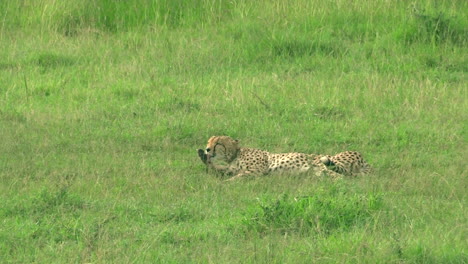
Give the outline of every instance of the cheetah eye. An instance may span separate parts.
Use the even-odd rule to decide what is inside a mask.
[[[211,149],[210,148],[206,148],[206,152],[210,152]]]

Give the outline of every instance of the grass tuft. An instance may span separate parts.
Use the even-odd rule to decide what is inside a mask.
[[[43,68],[44,69],[48,69],[60,67],[70,66],[74,64],[76,60],[69,56],[54,53],[50,52],[39,53],[32,61],[33,63]]]
[[[317,233],[323,235],[328,235],[336,231],[346,231],[355,226],[364,224],[371,220],[372,214],[383,207],[382,195],[376,194],[361,195],[352,192],[345,187],[338,185],[334,185],[327,189],[322,189],[310,196],[291,197],[286,194],[273,201],[261,201],[259,205],[260,210],[252,215],[246,215],[244,223],[248,228],[261,233],[270,232],[291,233],[298,233],[304,235],[309,235],[312,233]]]

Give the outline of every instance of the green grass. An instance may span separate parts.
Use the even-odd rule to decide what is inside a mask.
[[[467,69],[468,9],[467,1],[329,1],[123,1],[26,1],[0,1],[0,263],[11,263],[337,263],[467,263],[466,162],[468,133]],[[206,172],[196,153],[211,135],[229,135],[241,140],[242,145],[278,152],[292,151],[331,154],[346,150],[359,150],[376,170],[371,176],[336,181],[305,176],[269,176],[226,182]]]

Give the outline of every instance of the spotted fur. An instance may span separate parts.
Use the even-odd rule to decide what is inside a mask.
[[[208,168],[227,175],[232,175],[231,180],[250,174],[259,175],[278,173],[298,174],[312,171],[316,175],[327,175],[331,177],[336,178],[346,175],[353,176],[368,173],[370,169],[369,165],[365,162],[360,153],[352,151],[347,151],[339,153],[333,156],[327,155],[308,154],[292,152],[293,153],[281,153],[277,154],[254,148],[240,148],[239,141],[227,136],[214,136],[209,139],[205,150],[199,149],[197,151],[201,160]]]

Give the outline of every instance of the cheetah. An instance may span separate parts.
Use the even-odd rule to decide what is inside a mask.
[[[360,153],[353,151],[347,151],[339,153],[333,156],[329,155],[309,154],[293,152],[291,153],[281,153],[277,154],[262,150],[253,148],[245,148],[239,146],[239,141],[228,136],[213,136],[209,139],[205,150],[201,149],[197,149],[198,155],[207,168],[226,175],[233,175],[227,180],[233,180],[248,175],[262,175],[278,173],[299,174],[308,172],[312,172],[318,176],[326,175],[335,178],[340,178],[345,175],[348,176],[354,176],[368,173],[371,169]]]

